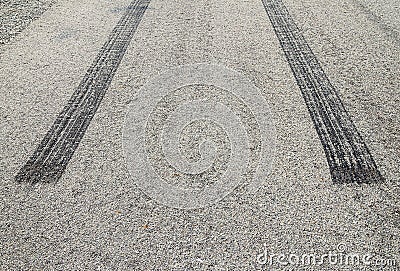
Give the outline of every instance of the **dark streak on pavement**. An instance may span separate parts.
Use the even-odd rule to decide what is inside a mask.
[[[370,9],[360,1],[354,0],[353,2],[356,6],[360,8],[367,18],[379,26],[387,36],[391,38],[397,45],[400,45],[400,41],[399,32],[393,27],[388,24],[378,15]]]
[[[350,182],[365,183],[369,183],[383,180],[383,179],[377,167],[369,150],[346,110],[336,90],[323,70],[318,60],[314,54],[282,1],[283,0],[262,0],[270,20],[305,101],[325,152],[330,169],[332,179],[334,183],[346,183]]]
[[[103,46],[90,68],[62,111],[57,118],[48,132],[26,164],[22,167],[16,177],[17,182],[37,183],[41,181],[46,182],[55,182],[61,177],[85,133],[105,94],[136,30],[151,0],[134,0],[129,6],[124,14],[111,33],[108,40]]]

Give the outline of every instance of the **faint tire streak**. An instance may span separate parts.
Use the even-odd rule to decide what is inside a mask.
[[[101,49],[95,60],[86,73],[81,82],[56,120],[26,164],[22,168],[16,176],[17,182],[23,182],[36,183],[40,181],[47,182],[53,182],[58,180],[62,175],[68,163],[76,150],[100,104],[106,92],[134,34],[151,0],[134,0],[129,6],[124,14],[112,31],[107,41]]]

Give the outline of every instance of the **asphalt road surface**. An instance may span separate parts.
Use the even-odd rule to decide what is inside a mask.
[[[0,270],[311,270],[400,270],[400,120],[400,37],[400,4],[394,0],[320,0],[185,1],[173,0],[60,0],[56,1],[5,1],[0,4],[0,119]]]

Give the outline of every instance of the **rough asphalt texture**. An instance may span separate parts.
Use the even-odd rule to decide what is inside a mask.
[[[336,87],[353,121],[366,142],[385,180],[379,184],[333,184],[322,147],[300,92],[261,1],[203,0],[196,1],[152,0],[134,36],[110,87],[79,146],[60,181],[54,184],[20,185],[13,178],[30,156],[74,91],[111,31],[129,4],[128,0],[61,0],[37,20],[33,21],[15,40],[3,45],[0,57],[0,179],[0,270],[263,270],[256,260],[265,242],[270,253],[313,253],[322,255],[344,242],[349,252],[371,253],[381,258],[393,258],[400,264],[400,213],[399,204],[400,168],[399,75],[400,71],[398,34],[399,7],[396,1],[309,0],[299,1],[288,0],[284,1],[329,78]],[[187,211],[164,207],[145,195],[130,177],[124,162],[122,147],[122,132],[128,104],[134,102],[142,85],[156,74],[179,65],[212,62],[239,71],[256,85],[271,108],[277,136],[277,148],[272,172],[256,194],[249,194],[245,187],[240,187],[220,202],[209,208]],[[318,270],[353,270],[348,266],[317,266]],[[395,271],[397,267],[383,269]]]
[[[0,3],[0,46],[7,43],[28,26],[30,22],[38,18],[49,8],[57,1],[53,0],[2,0]]]

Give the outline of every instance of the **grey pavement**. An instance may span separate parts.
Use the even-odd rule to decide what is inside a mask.
[[[2,0],[0,3],[0,46],[9,42],[19,33],[23,30],[34,20],[38,18],[57,1],[53,0]]]
[[[62,176],[57,182],[32,184],[15,182],[15,177],[35,150],[79,84],[112,30],[130,4],[129,0],[60,0],[0,48],[0,270],[349,270],[399,270],[400,262],[400,120],[400,79],[399,44],[398,39],[399,1],[325,0],[283,1],[330,80],[337,90],[350,116],[369,149],[385,181],[375,183],[333,183],[324,150],[302,95],[261,0],[254,1],[212,0],[185,1],[173,0],[151,0],[110,85],[84,136]],[[176,123],[198,113],[209,122],[193,122],[183,128],[180,153],[196,162],[198,153],[192,148],[200,148],[200,153],[216,164],[209,178],[193,178],[194,182],[211,181],[240,163],[229,164],[230,154],[242,154],[228,135],[237,135],[238,140],[254,139],[254,148],[244,154],[255,160],[259,156],[257,140],[265,142],[258,117],[264,116],[274,128],[273,160],[269,174],[256,175],[257,191],[249,189],[250,177],[243,173],[244,182],[214,204],[196,209],[174,208],[148,192],[134,176],[124,145],[128,138],[126,120],[142,112],[153,112],[142,115],[141,124],[148,118],[146,136],[138,145],[149,158],[138,161],[138,169],[153,177],[152,167],[159,176],[177,174],[168,167],[159,152],[163,124],[173,130]],[[182,87],[182,92],[154,95],[163,99],[153,105],[144,101],[153,101],[146,94],[152,83],[160,82],[160,90],[167,89],[163,82],[155,80],[179,67],[200,64],[218,65],[245,77],[260,93],[253,94],[266,108],[252,107],[253,97],[217,84],[228,77],[215,73],[197,80],[204,82],[209,79],[216,84],[198,92],[173,79],[174,91]],[[373,260],[397,263],[392,266],[326,264],[311,266],[273,264],[261,264],[258,256],[266,249],[270,254],[323,255],[331,251],[372,255]],[[199,107],[192,112],[187,108],[177,108],[186,98]],[[183,118],[163,116],[172,108],[182,112]],[[216,148],[200,142],[199,137],[211,138]],[[200,100],[215,106],[216,110],[201,106]],[[224,131],[218,123],[218,116],[229,128]],[[181,178],[189,187],[191,174]],[[250,114],[240,101],[244,101],[255,114]],[[225,103],[233,114],[217,106]],[[199,163],[198,168],[203,169],[208,165]],[[269,167],[265,161],[258,168]]]

